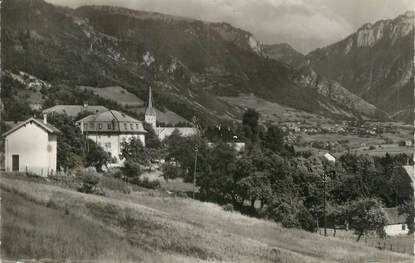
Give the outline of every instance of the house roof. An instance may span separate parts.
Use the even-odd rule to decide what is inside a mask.
[[[47,132],[53,134],[60,133],[60,132],[57,128],[52,125],[48,123],[45,124],[42,120],[38,119],[36,119],[32,117],[32,118],[18,124],[9,130],[2,134],[3,137],[7,136],[10,134],[23,127],[27,124],[30,123],[34,123],[38,125],[39,127],[43,129]]]
[[[108,110],[108,111],[96,113],[88,116],[82,119],[77,121],[77,125],[84,125],[83,130],[87,132],[94,132],[115,133],[113,132],[122,133],[146,133],[144,128],[142,122],[127,115],[121,112],[113,110]]]
[[[388,221],[387,225],[402,224],[406,222],[406,214],[399,214],[398,208],[385,208],[383,209],[386,214]]]
[[[415,186],[415,175],[414,166],[406,165],[408,166],[403,166],[403,167],[411,179],[412,180],[412,184],[414,184]]]
[[[164,139],[164,138],[169,136],[174,133],[173,132],[177,130],[181,135],[182,136],[190,136],[197,135],[198,133],[198,129],[190,127],[157,127],[156,130],[156,132],[158,136],[160,139]]]
[[[93,106],[87,105],[89,106],[77,105],[56,105],[52,107],[41,111],[44,113],[51,113],[55,112],[56,113],[65,114],[72,117],[76,117],[78,115],[82,112],[87,112],[96,113],[105,111],[109,110],[106,107],[102,106]]]

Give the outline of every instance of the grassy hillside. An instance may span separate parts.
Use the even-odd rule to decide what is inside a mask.
[[[325,238],[318,235],[298,230],[285,229],[274,223],[247,217],[236,213],[226,212],[216,205],[170,196],[166,193],[151,191],[133,192],[127,195],[107,190],[107,197],[82,194],[72,190],[59,187],[46,182],[37,182],[3,176],[0,182],[2,202],[2,231],[3,235],[2,250],[4,258],[13,259],[50,257],[56,260],[65,258],[89,260],[96,259],[101,262],[188,262],[274,262],[412,262],[413,258],[408,255],[382,251],[349,241],[345,241],[329,237]]]

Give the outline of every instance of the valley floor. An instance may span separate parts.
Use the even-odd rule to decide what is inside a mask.
[[[270,262],[413,262],[413,256],[370,248],[361,243],[322,236],[294,229],[286,229],[272,222],[247,217],[235,212],[227,212],[217,205],[176,197],[160,191],[135,191],[128,194],[106,190],[106,197],[84,194],[45,182],[2,176],[0,181],[2,204],[1,210],[2,226],[2,239],[1,248],[3,260],[18,260],[23,261],[28,259],[60,261],[67,259],[89,262]]]

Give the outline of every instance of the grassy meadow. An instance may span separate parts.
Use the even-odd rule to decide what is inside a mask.
[[[0,181],[2,204],[1,211],[3,236],[1,245],[3,260],[51,259],[58,262],[64,259],[79,260],[89,262],[321,262],[414,262],[410,255],[375,249],[353,241],[323,236],[294,229],[286,229],[272,222],[248,217],[235,212],[226,212],[218,205],[181,198],[165,192],[153,190],[134,191],[129,194],[106,189],[106,196],[89,195],[55,185],[50,182],[34,181],[27,178],[2,177]]]

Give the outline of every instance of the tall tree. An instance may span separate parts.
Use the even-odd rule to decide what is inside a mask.
[[[362,236],[372,231],[376,231],[376,232],[380,237],[384,237],[385,235],[384,227],[387,223],[387,218],[385,212],[383,211],[381,202],[377,199],[361,198],[350,203],[347,209],[347,217],[351,227],[355,230],[355,232],[358,236],[356,241],[359,241]]]
[[[272,126],[269,126],[266,133],[264,142],[264,146],[274,152],[282,152],[284,149],[283,132],[279,127],[275,125],[270,125]]]
[[[122,142],[121,145],[121,157],[125,159],[127,161],[137,163],[143,165],[148,165],[149,161],[149,156],[147,152],[140,139],[136,138],[132,138],[130,139]]]

